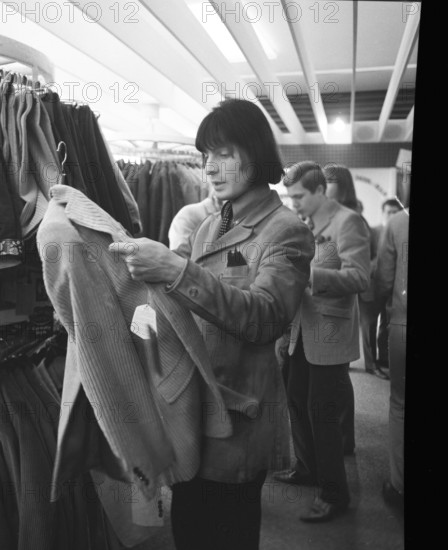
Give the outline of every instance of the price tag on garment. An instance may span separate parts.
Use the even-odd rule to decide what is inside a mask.
[[[151,339],[151,331],[157,334],[156,312],[149,304],[145,304],[140,306],[136,307],[132,321],[130,329],[135,334],[143,339]]]

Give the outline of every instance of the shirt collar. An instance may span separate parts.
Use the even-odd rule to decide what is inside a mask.
[[[270,192],[269,186],[257,186],[251,187],[243,195],[232,201],[232,207],[234,223],[239,223],[244,220],[249,213],[252,212],[257,205],[267,198]]]

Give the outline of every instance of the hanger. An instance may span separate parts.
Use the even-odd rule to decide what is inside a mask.
[[[51,336],[46,338],[40,345],[33,349],[30,358],[34,365],[38,365],[44,358],[46,365],[51,363],[54,358],[58,356],[65,356],[67,349],[67,334],[65,331],[56,333]]]
[[[30,350],[34,351],[34,349],[42,343],[42,339],[37,339],[30,342],[17,346],[10,346],[5,349],[0,359],[0,364],[8,362],[15,361],[28,357],[28,353]]]
[[[61,179],[60,183],[64,183],[65,178],[66,174],[64,170],[66,161],[67,159],[67,147],[65,142],[64,141],[60,141],[57,147],[57,152],[60,153],[61,148],[63,145],[64,151],[64,156],[62,161],[61,162]]]

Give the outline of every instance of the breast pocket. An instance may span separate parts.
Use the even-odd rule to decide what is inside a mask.
[[[226,283],[241,289],[246,290],[250,288],[249,267],[246,265],[242,266],[226,267],[224,271],[220,276],[221,280]]]
[[[323,316],[328,316],[349,319],[351,319],[352,315],[351,311],[340,307],[334,306],[326,306],[324,305],[319,308],[320,311]]]

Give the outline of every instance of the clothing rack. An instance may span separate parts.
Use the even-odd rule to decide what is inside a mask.
[[[9,71],[6,72],[2,69],[0,69],[0,81],[9,82],[13,85],[20,87],[24,87],[32,89],[37,93],[43,89],[39,80],[33,81],[32,77],[28,75],[23,74]]]
[[[143,162],[146,160],[172,160],[176,161],[187,160],[194,161],[202,164],[202,154],[195,149],[194,145],[185,143],[179,143],[171,147],[162,148],[159,144],[166,143],[172,144],[172,141],[161,140],[108,140],[116,160],[122,158],[139,159]],[[131,147],[124,145],[118,145],[117,141],[121,143],[125,141],[133,146]],[[148,146],[140,145],[146,141]],[[188,151],[179,149],[187,147]],[[139,141],[138,145],[134,144]]]
[[[7,341],[0,339],[4,343],[3,348],[0,353],[0,365],[18,359],[26,357],[30,359],[35,363],[39,362],[40,360],[50,352],[57,352],[63,354],[66,352],[67,336],[65,329],[61,329],[48,337],[37,339],[22,345],[16,346],[8,345]]]
[[[40,96],[43,96],[51,91],[50,85],[46,84],[41,84],[40,80],[33,81],[32,77],[28,75],[12,71],[5,71],[0,68],[0,83],[7,83],[19,90],[25,88],[26,88]],[[83,101],[75,100],[69,100],[60,98],[60,102],[69,105],[71,105],[76,108],[80,106],[89,106],[89,104]],[[93,113],[98,120],[101,114],[99,112],[92,110]]]

